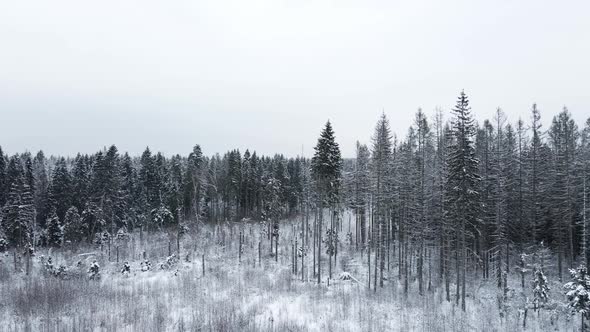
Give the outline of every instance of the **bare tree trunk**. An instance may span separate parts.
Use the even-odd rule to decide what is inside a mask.
[[[313,277],[317,276],[316,275],[316,255],[317,235],[317,224],[318,214],[317,207],[316,207],[314,215],[314,219],[313,236],[313,246],[312,244],[313,250]]]
[[[409,289],[409,273],[408,252],[408,245],[406,240],[404,243],[404,292],[405,298],[407,298]]]
[[[377,286],[378,272],[379,260],[379,246],[377,242],[374,249],[375,253],[374,266],[374,282],[373,286],[374,288],[374,292],[376,292]]]
[[[370,291],[371,285],[371,248],[370,244],[366,246],[367,251],[368,267],[368,288]]]
[[[318,267],[317,280],[318,284],[321,284],[321,241],[322,232],[323,214],[323,207],[320,205],[319,221],[318,226],[318,248],[318,252],[317,263]],[[320,193],[320,204],[322,204],[322,196]]]
[[[423,240],[421,240],[419,249],[417,266],[419,290],[419,294],[423,296],[423,258],[424,260],[423,253]]]
[[[379,231],[380,243],[379,247],[380,255],[380,276],[379,284],[382,289],[384,284],[383,282],[383,278],[385,263],[385,258],[384,254],[385,250],[384,246],[385,244],[385,233],[383,228],[384,224],[383,219],[382,220],[379,224]]]
[[[334,253],[335,248],[334,247],[334,241],[333,237],[334,233],[334,214],[331,208],[330,211],[330,233],[331,235],[326,239],[331,242],[327,244],[329,249],[330,249],[328,253],[328,280],[332,279],[332,256]]]
[[[444,256],[446,257],[443,262],[444,266],[445,282],[445,289],[447,303],[451,301],[450,290],[450,266],[449,262],[450,258],[450,237],[447,237],[447,242],[445,251],[448,253]]]
[[[202,275],[204,278],[205,274],[205,254],[202,254]]]
[[[278,250],[279,236],[278,232],[277,232],[275,240],[275,262],[278,262]]]
[[[466,257],[467,253],[466,240],[466,229],[465,220],[462,220],[462,230],[461,234],[462,250],[462,272],[461,285],[462,289],[461,300],[461,307],[464,312],[466,309],[466,305],[465,301],[466,295],[466,272],[467,266]]]

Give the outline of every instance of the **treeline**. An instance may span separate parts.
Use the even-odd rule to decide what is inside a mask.
[[[100,242],[120,232],[128,232],[135,229],[152,230],[171,228],[184,232],[191,223],[233,221],[249,218],[266,220],[271,211],[279,218],[297,213],[300,202],[309,161],[301,158],[286,158],[280,154],[273,157],[258,156],[255,152],[233,150],[221,156],[205,157],[197,144],[188,156],[177,155],[167,158],[160,153],[152,153],[147,147],[140,158],[118,153],[115,145],[91,155],[78,154],[75,158],[53,157],[47,159],[41,150],[34,157],[28,152],[11,156],[4,155],[0,150],[0,250],[13,247],[30,248],[37,246],[60,246],[81,241]],[[276,207],[268,205],[274,200]]]
[[[536,105],[532,105],[530,119],[510,123],[502,110],[498,108],[493,119],[477,123],[473,117],[467,96],[462,92],[448,122],[444,121],[442,112],[438,109],[431,120],[419,109],[406,136],[402,138],[393,137],[385,114],[378,121],[371,146],[357,144],[357,155],[351,170],[346,175],[347,204],[356,214],[356,244],[368,244],[375,254],[374,286],[384,283],[376,275],[395,260],[406,294],[409,280],[416,278],[420,293],[436,284],[444,286],[449,301],[454,290],[455,300],[465,308],[465,276],[496,279],[499,287],[506,287],[506,275],[517,268],[524,270],[534,263],[539,273],[553,263],[542,259],[549,247],[556,256],[556,267],[561,281],[564,268],[573,268],[576,263],[588,264],[587,204],[590,175],[590,119],[579,129],[566,107],[554,117],[547,129],[541,128],[541,115]],[[452,283],[457,289],[450,290]]]
[[[444,287],[447,299],[451,299],[451,284],[455,285],[455,300],[465,306],[465,287],[467,276],[496,279],[499,287],[506,286],[506,276],[516,265],[523,266],[521,254],[544,253],[549,248],[555,256],[560,280],[565,269],[579,262],[589,264],[587,221],[588,184],[590,179],[590,118],[580,129],[566,108],[553,117],[548,128],[541,127],[541,113],[535,104],[531,107],[529,119],[510,122],[500,108],[492,119],[477,123],[472,114],[467,96],[461,93],[447,120],[440,109],[431,117],[418,109],[414,123],[404,137],[394,137],[385,114],[378,120],[371,144],[356,143],[356,158],[343,161],[331,123],[327,123],[319,138],[313,159],[258,156],[254,153],[233,150],[222,156],[205,157],[198,144],[188,156],[165,157],[148,149],[139,157],[120,154],[114,146],[91,155],[79,155],[73,159],[44,157],[43,153],[6,156],[0,152],[0,250],[12,247],[28,248],[41,245],[56,246],[83,241],[100,241],[106,237],[132,230],[177,229],[179,236],[190,225],[248,219],[267,221],[269,237],[278,251],[279,219],[299,215],[302,221],[297,251],[302,258],[313,252],[313,275],[321,282],[322,257],[328,256],[330,277],[339,246],[347,244],[368,252],[369,286],[384,286],[384,271],[396,268],[406,294],[412,279],[416,278],[420,294],[435,285]],[[345,210],[352,211],[355,219],[350,231],[343,227]],[[346,240],[338,236],[347,231]]]

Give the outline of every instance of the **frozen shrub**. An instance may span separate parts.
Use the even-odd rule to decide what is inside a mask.
[[[53,274],[55,268],[53,264],[51,256],[50,258],[49,256],[46,260],[44,256],[41,256],[41,262],[43,266],[46,273]]]
[[[63,279],[67,279],[68,277],[68,269],[65,265],[61,264],[60,264],[58,268],[54,270],[53,275],[58,278]]]
[[[143,272],[145,272],[151,270],[152,266],[151,262],[149,260],[145,259],[140,264],[142,273]]]
[[[1,226],[0,229],[0,253],[5,252],[8,248],[8,241],[3,230]]]
[[[549,291],[550,289],[548,285],[546,276],[545,276],[541,267],[537,265],[534,269],[532,287],[533,285],[533,308],[536,312],[539,308],[543,308],[548,301],[549,297]]]
[[[352,276],[347,272],[341,272],[338,279],[341,280],[345,281],[349,281],[353,280]]]
[[[582,324],[582,330],[584,330],[584,319],[590,312],[590,276],[589,276],[585,265],[581,265],[576,269],[570,269],[570,273],[572,280],[563,286],[567,290],[566,295],[568,302],[568,307],[575,313],[580,313]]]
[[[178,262],[178,257],[175,255],[177,254],[173,254],[169,256],[168,256],[165,261],[159,264],[159,268],[165,270],[171,269],[176,266]]]
[[[94,280],[99,280],[100,278],[100,267],[96,260],[92,262],[87,272],[89,279]]]
[[[121,271],[121,274],[124,276],[128,276],[130,273],[131,272],[129,263],[127,262],[125,262]]]

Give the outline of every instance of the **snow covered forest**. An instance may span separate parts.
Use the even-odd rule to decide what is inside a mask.
[[[513,119],[499,108],[492,119],[474,119],[467,95],[462,91],[448,112],[417,110],[414,122],[406,133],[392,133],[386,112],[377,120],[371,142],[357,142],[355,159],[341,158],[337,117],[322,126],[313,157],[262,156],[253,151],[232,150],[224,154],[207,155],[206,148],[196,145],[188,154],[167,156],[147,148],[141,156],[130,156],[113,145],[90,155],[46,156],[43,152],[6,155],[0,151],[0,322],[6,331],[34,330],[275,331],[452,331],[583,330],[590,315],[590,296],[588,214],[590,183],[590,119],[581,125],[574,122],[567,108],[550,115],[533,104],[528,119]]]

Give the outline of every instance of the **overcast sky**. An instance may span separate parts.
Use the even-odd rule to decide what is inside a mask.
[[[478,120],[491,116],[497,106],[502,107],[512,122],[521,116],[528,121],[531,103],[538,103],[547,129],[550,118],[566,104],[581,127],[590,113],[590,1],[503,0],[489,1],[406,1],[206,0],[138,1],[116,0],[86,1],[76,0],[0,1],[0,146],[9,153],[42,149],[48,154],[90,153],[113,143],[122,151],[138,154],[147,146],[167,154],[188,154],[194,144],[200,143],[206,155],[234,148],[250,148],[265,154],[280,152],[293,157],[302,151],[309,156],[325,120],[331,119],[345,157],[353,156],[355,140],[368,143],[378,116],[384,109],[396,134],[404,136],[418,106],[430,115],[437,106],[449,111],[462,88],[468,93]]]

